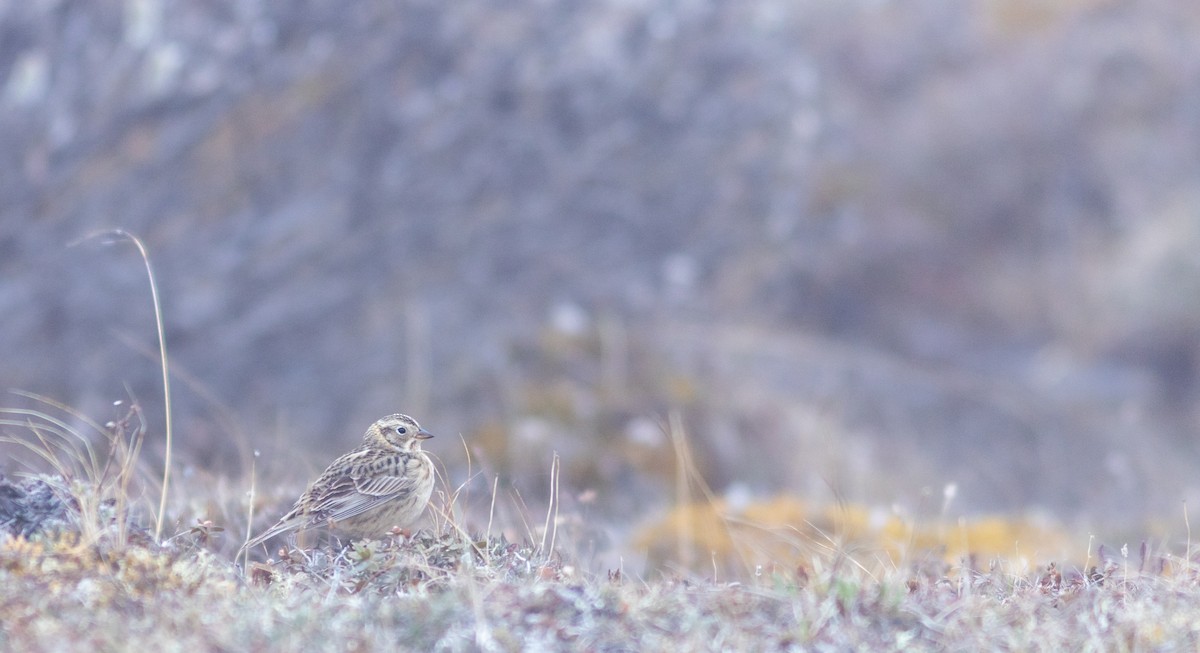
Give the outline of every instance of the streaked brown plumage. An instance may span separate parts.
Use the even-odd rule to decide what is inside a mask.
[[[419,517],[428,503],[434,484],[433,464],[420,447],[421,441],[433,437],[408,415],[394,414],[377,421],[368,428],[359,447],[335,460],[303,493],[289,512],[273,526],[244,545],[243,549],[255,546],[283,533],[326,527],[348,538],[378,537],[395,527],[407,527]]]

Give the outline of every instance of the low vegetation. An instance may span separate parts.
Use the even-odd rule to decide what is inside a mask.
[[[569,650],[1194,650],[1200,643],[1200,576],[1187,544],[1181,554],[1168,547],[1094,551],[1078,564],[1021,558],[1017,537],[1059,544],[1064,533],[1000,518],[950,527],[876,519],[856,508],[821,509],[783,496],[737,508],[717,499],[684,504],[634,537],[629,553],[649,552],[649,572],[584,568],[575,543],[557,533],[553,509],[519,541],[509,541],[506,527],[468,533],[455,490],[446,486],[432,506],[429,528],[350,543],[326,541],[302,548],[287,544],[236,559],[245,524],[229,517],[247,511],[249,496],[220,507],[209,483],[180,479],[172,491],[212,514],[170,514],[163,541],[154,538],[156,486],[134,457],[145,432],[134,408],[125,419],[93,427],[108,437],[104,445],[42,412],[4,421],[27,431],[6,438],[38,456],[51,473],[0,480],[0,650],[443,650],[452,651]]]

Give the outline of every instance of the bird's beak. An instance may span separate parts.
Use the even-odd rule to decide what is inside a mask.
[[[421,428],[414,437],[421,440],[429,439],[434,437],[434,435],[422,428]]]

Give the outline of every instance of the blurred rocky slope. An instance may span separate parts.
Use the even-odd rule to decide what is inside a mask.
[[[66,245],[98,229],[119,226],[144,238],[160,276],[182,445],[191,461],[237,469],[252,446],[272,454],[261,466],[285,475],[289,461],[329,458],[380,414],[403,409],[446,438],[435,447],[454,468],[461,463],[457,432],[525,491],[544,489],[551,450],[562,452],[569,489],[597,488],[614,505],[636,502],[674,467],[659,421],[679,408],[707,477],[719,488],[835,492],[868,501],[918,499],[923,488],[958,482],[960,501],[978,510],[1043,506],[1069,513],[1174,512],[1179,497],[1195,493],[1200,245],[1200,10],[1191,0],[884,2],[302,2],[126,0],[123,4],[49,0],[0,4],[0,385],[39,392],[100,416],[130,389],[154,416],[161,399],[153,357],[153,318],[143,270],[130,246]]]

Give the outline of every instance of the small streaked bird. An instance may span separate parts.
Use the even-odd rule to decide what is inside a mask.
[[[434,437],[408,415],[393,414],[376,421],[367,430],[359,447],[335,460],[302,494],[291,509],[273,526],[245,544],[243,550],[256,546],[280,534],[324,527],[350,539],[382,536],[394,527],[407,528],[421,515],[430,498],[434,484],[434,465],[421,449],[421,441]]]

